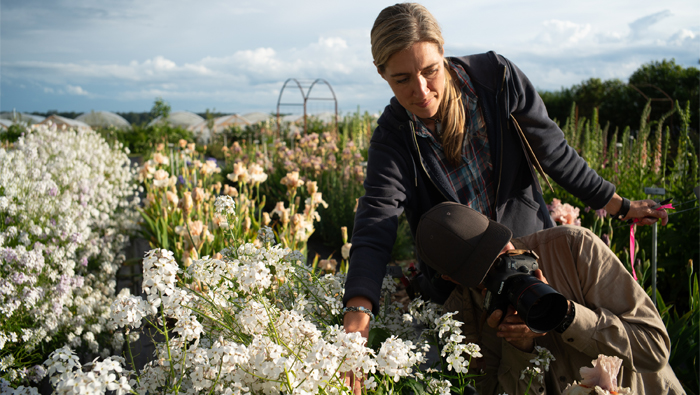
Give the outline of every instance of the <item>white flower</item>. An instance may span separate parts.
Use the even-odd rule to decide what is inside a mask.
[[[261,243],[265,244],[270,243],[274,243],[276,239],[275,240],[275,235],[272,229],[273,228],[271,228],[267,226],[262,226],[258,232],[258,239]]]
[[[215,208],[216,212],[225,215],[236,215],[235,207],[235,203],[231,197],[227,195],[221,195],[217,197],[215,203]]]
[[[533,359],[529,361],[537,366],[541,366],[544,371],[548,371],[551,362],[556,360],[549,350],[543,347],[535,345],[535,351],[538,355]]]
[[[527,367],[521,372],[520,379],[523,380],[531,380],[534,378],[536,378],[542,383],[544,379],[544,375],[542,369],[538,367]]]
[[[345,258],[345,260],[349,259],[350,253],[350,252],[352,245],[351,243],[345,243],[341,248],[341,254],[344,260]]]
[[[268,176],[264,171],[262,166],[261,166],[256,163],[251,163],[248,167],[248,173],[250,177],[249,182],[253,184],[261,183],[267,180]]]
[[[4,196],[0,197],[0,211],[14,218],[12,223],[0,222],[0,260],[9,264],[6,271],[0,274],[0,312],[9,328],[22,326],[21,339],[17,339],[18,352],[31,352],[44,339],[65,337],[69,344],[85,344],[94,350],[99,350],[98,335],[102,332],[114,294],[116,272],[126,258],[119,252],[129,243],[129,236],[136,228],[138,219],[135,176],[135,170],[126,154],[118,144],[113,148],[97,133],[90,131],[59,130],[54,127],[40,125],[27,130],[11,150],[0,149],[0,186]],[[18,319],[31,315],[34,324],[19,323]],[[90,332],[77,333],[78,328],[88,327]],[[12,296],[5,294],[12,284]],[[4,247],[11,242],[14,247]]]
[[[111,312],[110,321],[112,326],[118,328],[126,326],[130,328],[140,328],[142,321],[142,319],[151,313],[151,309],[148,303],[140,297],[129,295],[128,292],[128,288],[124,288],[127,292],[120,292],[118,297],[111,306]],[[120,341],[123,343],[123,336]]]
[[[413,366],[424,361],[424,357],[422,353],[412,351],[417,347],[410,341],[405,341],[393,335],[383,343],[377,355],[377,370],[382,373],[393,378],[394,382],[398,382],[401,377],[405,377],[411,374]]]

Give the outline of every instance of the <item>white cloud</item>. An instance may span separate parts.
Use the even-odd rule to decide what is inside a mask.
[[[173,62],[161,56],[156,56],[154,59],[145,61],[143,65],[149,72],[162,71],[170,71],[176,69],[177,65]]]
[[[347,42],[343,39],[339,37],[330,37],[326,38],[322,37],[319,40],[318,44],[324,47],[331,49],[347,49],[348,47]]]
[[[80,95],[87,96],[89,93],[79,86],[67,85],[66,90],[68,94],[76,95]]]
[[[700,41],[700,35],[698,32],[694,32],[688,29],[681,29],[669,38],[668,43],[669,45],[680,46],[689,45],[694,42],[696,46]]]
[[[237,51],[232,57],[222,59],[226,65],[233,66],[242,69],[254,72],[258,74],[272,73],[276,73],[286,68],[287,65],[277,58],[277,52],[272,48],[258,48],[253,50],[249,50]]]
[[[576,44],[585,38],[587,38],[591,32],[592,28],[590,24],[579,24],[569,21],[554,20],[544,21],[545,31],[541,37],[543,41],[557,45],[564,45],[568,46]]]

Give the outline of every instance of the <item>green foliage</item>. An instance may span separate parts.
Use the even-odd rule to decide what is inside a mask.
[[[700,388],[700,379],[698,369],[698,341],[700,337],[700,288],[698,284],[698,277],[694,274],[692,264],[686,266],[687,285],[689,293],[688,308],[685,313],[679,313],[679,309],[674,305],[665,305],[661,293],[657,291],[657,304],[663,321],[667,329],[671,342],[671,353],[669,361],[684,388],[689,395],[697,395]]]
[[[599,174],[616,185],[618,194],[632,200],[673,198],[675,210],[669,210],[669,223],[665,226],[658,226],[657,251],[657,290],[673,307],[673,312],[661,310],[673,342],[681,345],[671,357],[671,364],[679,378],[687,386],[697,388],[698,324],[697,289],[686,285],[689,281],[697,283],[697,267],[699,259],[698,244],[700,237],[700,224],[698,220],[698,199],[692,189],[698,186],[698,156],[691,137],[690,123],[691,113],[689,102],[683,109],[677,102],[673,112],[667,112],[655,119],[650,117],[652,104],[648,103],[640,117],[638,132],[634,135],[627,126],[619,136],[617,130],[607,141],[607,131],[600,127],[595,109],[591,119],[569,117],[563,129],[568,142],[588,163]],[[581,215],[582,224],[610,241],[610,247],[630,270],[629,225],[599,218],[592,211]],[[654,274],[648,267],[652,249],[652,226],[637,226],[635,232],[636,245],[635,264],[641,285],[648,283]],[[545,200],[559,199],[585,211],[585,205],[554,182],[554,192],[545,189]],[[678,137],[672,142],[670,130],[665,124],[673,113],[680,122]],[[666,194],[662,197],[645,195],[644,187],[665,188]],[[696,269],[686,270],[689,261]]]
[[[215,117],[215,112],[216,110],[211,111],[207,108],[205,112],[205,113],[204,117],[206,121],[207,127],[210,131],[214,130],[214,126],[216,115]]]
[[[160,97],[155,99],[154,104],[150,112],[153,119],[160,117],[163,119],[167,119],[171,111],[171,106]]]
[[[131,154],[141,155],[145,155],[152,151],[158,143],[176,144],[182,139],[189,141],[194,141],[193,133],[181,127],[174,127],[164,124],[157,124],[152,126],[132,125],[132,129],[120,129],[110,128],[98,130],[108,141],[118,141],[128,148]]]
[[[75,119],[76,118],[82,114],[82,112],[69,111],[47,110],[49,111],[43,113],[41,112],[31,112],[31,114],[46,117],[53,115],[57,115],[63,117],[71,119]]]
[[[149,112],[114,112],[119,115],[129,122],[131,126],[143,126],[152,120],[151,113]]]
[[[698,112],[700,108],[700,69],[693,67],[685,68],[675,63],[675,59],[667,60],[653,61],[643,65],[630,76],[629,83],[634,85],[648,96],[663,99],[668,95],[673,100],[659,106],[654,106],[651,114],[652,118],[657,118],[663,112],[672,107],[674,100],[683,103],[690,102],[690,115],[689,126],[696,131],[700,130],[698,126]],[[673,120],[672,131],[680,124]]]
[[[16,142],[19,138],[21,136],[25,133],[27,129],[25,125],[19,124],[13,124],[5,131],[0,130],[0,141],[10,143]]]
[[[649,99],[655,100],[650,113],[651,119],[659,119],[665,113],[673,109],[675,101],[690,102],[691,111],[689,125],[697,137],[698,125],[698,114],[700,91],[700,70],[694,67],[683,68],[672,59],[652,62],[643,65],[632,74],[628,85],[619,79],[605,80],[592,78],[574,86],[554,92],[541,92],[540,95],[545,103],[550,117],[559,121],[566,119],[573,103],[577,104],[572,121],[577,122],[579,116],[592,113],[596,108],[602,124],[609,124],[608,131],[621,130],[626,126],[636,124],[642,115]],[[667,122],[673,135],[677,133],[681,124],[676,118],[672,117]]]
[[[356,150],[354,159],[348,159],[348,163],[355,163],[356,173],[362,173],[362,177],[357,179],[357,183],[344,181],[343,169],[342,159],[339,163],[341,172],[329,172],[319,185],[325,199],[330,208],[319,210],[322,220],[319,226],[319,233],[326,244],[339,246],[341,241],[340,228],[344,226],[348,228],[348,234],[352,235],[354,224],[354,217],[357,201],[364,193],[363,180],[364,182],[364,164],[366,160],[368,143],[373,129],[374,121],[366,111],[363,115],[359,110],[355,113],[344,117],[338,125],[339,140],[338,145],[342,153],[351,141]]]

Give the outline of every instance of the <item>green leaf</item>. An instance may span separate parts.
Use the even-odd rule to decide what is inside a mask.
[[[137,208],[137,210],[141,215],[147,223],[150,230],[155,234],[156,227],[153,221],[150,217],[143,209],[139,208]]]
[[[369,331],[367,346],[373,349],[378,349],[384,341],[392,335],[388,331],[382,328],[374,328]]]
[[[168,225],[167,221],[163,218],[162,220],[161,218],[162,230],[162,242],[161,244],[162,248],[168,250],[169,248],[168,226]]]
[[[420,382],[417,381],[413,379],[410,379],[404,384],[411,389],[412,389],[414,395],[417,395],[428,394],[425,389],[424,385]]]

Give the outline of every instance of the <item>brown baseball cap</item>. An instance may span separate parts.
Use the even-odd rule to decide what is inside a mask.
[[[476,287],[483,281],[491,266],[512,237],[512,232],[507,227],[492,220],[477,211],[462,204],[451,202],[446,202],[437,205],[423,214],[417,228],[416,237],[416,246],[419,258],[429,266],[441,274],[447,275],[464,286]]]

